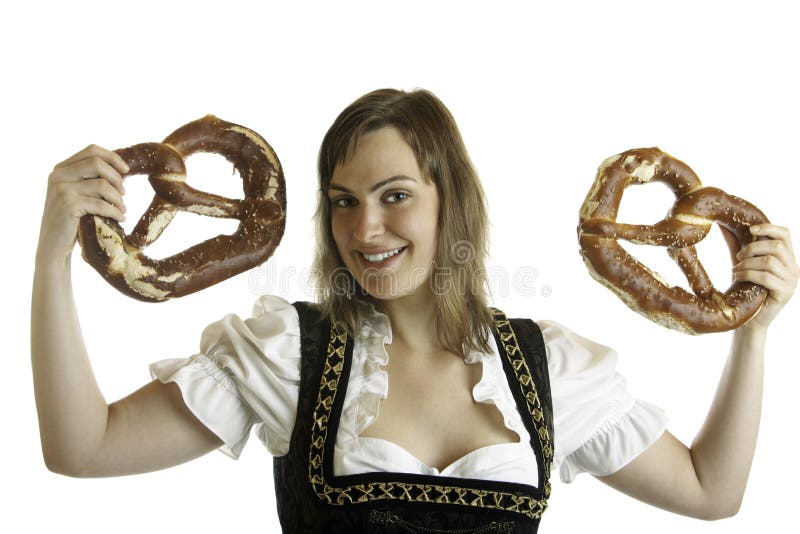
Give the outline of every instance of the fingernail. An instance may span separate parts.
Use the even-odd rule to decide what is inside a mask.
[[[755,231],[756,232],[760,231],[760,226],[756,225],[750,227],[751,231]]]

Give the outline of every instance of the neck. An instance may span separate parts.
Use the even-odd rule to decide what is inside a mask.
[[[380,302],[382,311],[387,314],[391,322],[393,343],[397,343],[419,354],[428,354],[442,351],[443,347],[439,340],[436,326],[437,320],[435,297],[427,294],[423,295],[419,290],[415,294]]]

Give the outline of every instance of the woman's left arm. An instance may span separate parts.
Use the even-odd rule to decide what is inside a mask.
[[[718,519],[734,515],[739,509],[745,489],[754,453],[760,421],[763,385],[765,343],[769,325],[792,295],[800,275],[800,269],[795,258],[788,229],[770,224],[761,224],[750,229],[754,236],[771,238],[752,242],[743,248],[733,269],[734,280],[761,284],[770,292],[763,308],[749,321],[734,332],[731,349],[706,420],[689,449],[668,431],[638,457],[617,472],[599,479],[610,486],[647,503],[678,513],[704,519]]]

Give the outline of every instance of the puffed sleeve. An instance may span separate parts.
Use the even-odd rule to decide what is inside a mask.
[[[254,304],[252,319],[243,320],[233,313],[209,325],[202,333],[199,353],[185,359],[169,359],[150,364],[150,374],[164,383],[174,382],[179,386],[185,403],[197,418],[224,442],[220,450],[234,459],[238,458],[253,428],[270,453],[279,457],[287,453],[295,420],[300,378],[300,340],[299,321],[296,309],[284,299],[272,296],[263,296]]]
[[[666,416],[660,408],[635,398],[627,390],[625,379],[616,371],[617,354],[612,350],[582,337],[554,321],[539,321],[546,346],[553,404],[554,432],[554,465],[559,469],[562,482],[571,482],[581,472],[602,476],[615,472],[637,457],[663,434],[666,426]]]

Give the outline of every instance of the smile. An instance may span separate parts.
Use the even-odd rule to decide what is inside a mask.
[[[396,249],[376,254],[369,254],[361,252],[361,255],[368,261],[372,263],[377,263],[382,261],[388,258],[396,255],[403,251],[407,247],[401,247]]]

